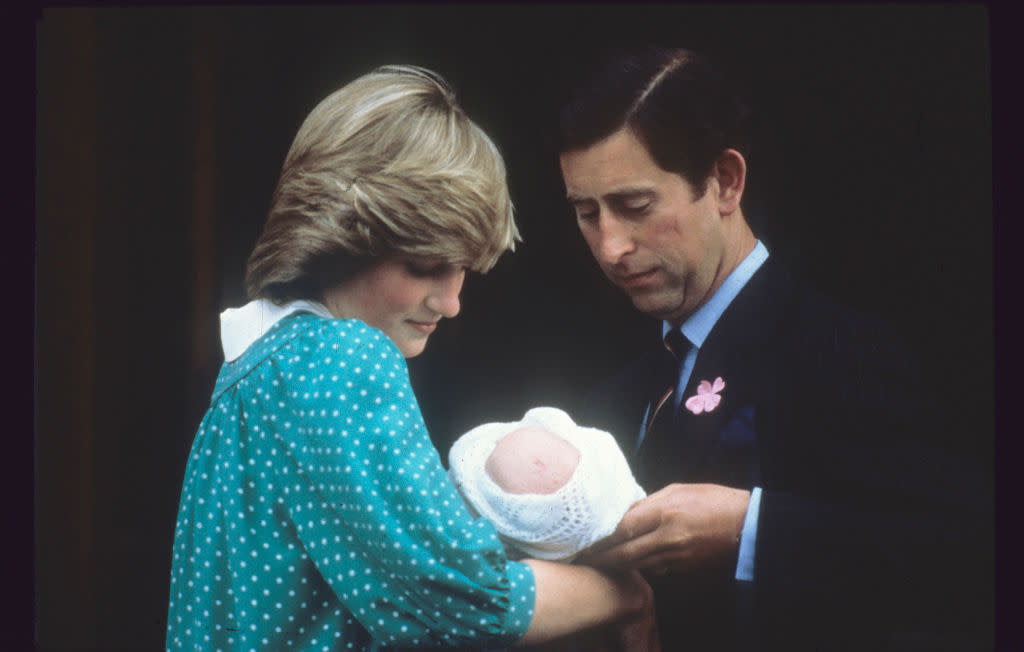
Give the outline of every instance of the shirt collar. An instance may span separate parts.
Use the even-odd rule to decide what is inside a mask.
[[[768,257],[768,250],[759,239],[754,248],[729,275],[711,298],[707,301],[681,325],[680,330],[695,348],[699,349],[722,314]],[[673,328],[667,321],[662,323],[662,333],[663,337]]]
[[[222,345],[226,362],[230,362],[240,357],[252,344],[266,333],[275,323],[294,312],[307,311],[329,319],[335,318],[324,305],[316,302],[301,300],[279,305],[265,299],[257,299],[239,308],[230,308],[222,312],[220,317]]]

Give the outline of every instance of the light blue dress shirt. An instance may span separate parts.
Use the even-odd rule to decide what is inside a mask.
[[[768,249],[758,240],[754,248],[724,281],[714,295],[685,321],[679,328],[691,345],[681,365],[677,388],[672,398],[676,411],[683,399],[682,395],[691,374],[701,347],[722,314],[768,257]],[[752,581],[754,576],[754,559],[761,488],[756,486],[751,493],[740,541],[739,557],[735,576],[737,580]],[[662,322],[663,338],[673,328],[668,322]],[[642,444],[644,433],[642,429],[637,442],[637,450]]]

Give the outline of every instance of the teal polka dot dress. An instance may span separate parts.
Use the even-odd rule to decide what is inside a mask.
[[[533,615],[535,582],[529,566],[507,560],[492,524],[469,515],[432,445],[412,391],[404,358],[387,336],[357,320],[328,319],[298,311],[279,321],[235,360],[224,365],[190,453],[175,532],[166,645],[168,650],[299,650],[324,651],[440,647],[503,647],[524,635]]]

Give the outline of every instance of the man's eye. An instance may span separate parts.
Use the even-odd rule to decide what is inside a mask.
[[[649,201],[625,204],[624,208],[627,213],[636,214],[643,214],[651,207],[652,203]]]
[[[588,208],[576,207],[575,210],[575,215],[578,220],[588,221],[596,218],[598,214],[597,210]]]

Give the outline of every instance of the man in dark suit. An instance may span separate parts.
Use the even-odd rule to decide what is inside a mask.
[[[755,236],[743,214],[747,110],[714,67],[691,51],[652,51],[608,65],[579,90],[563,112],[560,162],[568,197],[584,239],[607,277],[628,294],[637,309],[662,321],[663,341],[596,390],[579,422],[613,431],[649,496],[630,510],[607,545],[593,552],[587,563],[645,570],[655,589],[663,649],[983,649],[991,644],[991,524],[985,479],[973,476],[939,446],[941,421],[905,347],[877,322],[838,305],[791,278]]]

